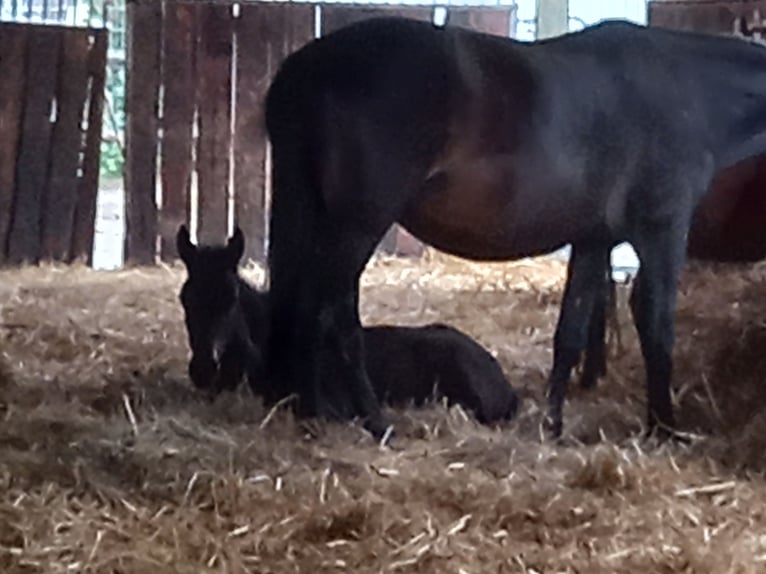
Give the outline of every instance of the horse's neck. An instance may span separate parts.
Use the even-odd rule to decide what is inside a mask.
[[[728,39],[719,50],[698,54],[701,84],[700,89],[707,108],[707,113],[716,127],[722,143],[717,152],[718,169],[727,167],[745,159],[766,153],[766,48],[736,39]]]
[[[729,134],[727,145],[718,153],[718,168],[723,169],[750,158],[766,154],[766,99],[765,97],[763,113],[754,115],[750,120],[741,122]]]

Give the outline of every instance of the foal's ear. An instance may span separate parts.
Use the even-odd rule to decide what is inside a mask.
[[[240,228],[237,225],[234,229],[233,235],[228,240],[226,249],[229,256],[230,263],[233,267],[237,266],[244,253],[245,243],[244,235]]]
[[[176,243],[178,253],[181,259],[188,267],[190,264],[196,253],[196,247],[191,243],[190,236],[188,229],[185,225],[182,224],[177,232]]]

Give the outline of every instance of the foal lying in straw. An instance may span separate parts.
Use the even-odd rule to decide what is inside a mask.
[[[177,234],[178,250],[189,274],[180,292],[192,355],[188,371],[195,386],[216,395],[222,391],[235,389],[245,375],[254,392],[271,404],[291,394],[295,390],[281,388],[269,380],[262,352],[268,335],[269,292],[260,292],[239,275],[238,266],[244,250],[244,236],[238,228],[225,246],[193,246],[188,231],[183,225]],[[418,327],[378,326],[363,328],[366,368],[378,400],[391,406],[422,405],[430,399],[446,399],[448,404],[459,404],[486,425],[512,419],[518,410],[519,400],[496,359],[472,338],[454,328],[440,323]]]

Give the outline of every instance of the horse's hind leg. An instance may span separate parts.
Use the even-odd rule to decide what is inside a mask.
[[[391,186],[391,193],[375,193],[382,185],[391,183],[391,174],[368,174],[352,163],[320,177],[300,168],[303,163],[286,153],[287,145],[295,145],[295,140],[275,146],[275,191],[273,195],[270,246],[271,331],[268,360],[271,377],[286,381],[287,391],[297,393],[303,415],[340,420],[361,416],[370,431],[378,437],[386,431],[387,424],[366,372],[361,327],[358,310],[358,293],[360,276],[376,245],[395,218],[396,199],[401,197],[403,186]],[[340,158],[355,158],[356,154],[345,151]],[[318,182],[331,192],[325,194],[317,188]],[[381,169],[392,162],[380,162]]]
[[[604,250],[608,250],[608,246],[596,245],[573,245],[563,300],[554,340],[554,363],[549,379],[548,399],[549,403],[549,423],[553,436],[557,438],[561,435],[563,423],[563,405],[567,392],[567,388],[571,374],[588,342],[589,326],[597,298],[598,288],[594,289],[595,284],[603,284],[604,272],[603,262]]]
[[[315,271],[312,275],[312,283],[316,298],[317,321],[315,328],[312,351],[316,361],[314,365],[316,381],[320,389],[320,395],[328,398],[340,418],[348,419],[358,415],[364,422],[366,427],[376,436],[382,435],[387,425],[366,370],[363,333],[358,310],[360,276],[379,239],[379,234],[367,233],[346,228],[339,222],[329,225],[317,238]]]
[[[614,304],[614,299],[610,296],[614,286],[614,282],[611,276],[610,251],[606,250],[603,262],[604,267],[603,276],[604,281],[595,283],[595,301],[588,329],[588,340],[580,383],[583,388],[591,388],[595,387],[599,378],[606,375],[606,362],[607,356],[606,327],[608,308]]]
[[[673,366],[672,354],[675,340],[674,319],[677,297],[677,286],[684,261],[686,245],[680,227],[663,230],[646,230],[634,242],[642,267],[635,280],[630,300],[630,305],[640,342],[646,370],[648,394],[647,425],[650,433],[659,425],[663,434],[671,434],[675,424],[670,389]]]

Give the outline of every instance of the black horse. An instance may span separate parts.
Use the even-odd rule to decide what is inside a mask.
[[[236,271],[244,249],[244,238],[240,230],[230,239],[226,249],[219,246],[195,246],[191,244],[187,227],[181,226],[177,234],[177,250],[187,270],[187,277],[180,291],[179,298],[184,311],[184,318],[189,344],[192,354],[188,370],[191,381],[198,388],[214,396],[225,390],[234,390],[246,373],[252,384],[264,379],[264,359],[261,353],[263,345],[256,345],[252,342],[265,340],[268,327],[265,298],[244,286]],[[264,386],[258,390],[269,400],[279,399]],[[250,317],[241,311],[242,307],[250,308]]]
[[[573,248],[564,298],[554,341],[554,359],[549,381],[550,420],[555,436],[562,431],[562,408],[571,371],[588,341],[596,301],[603,301],[605,263],[613,245],[627,239],[636,250],[642,265],[630,299],[647,371],[649,429],[675,427],[670,391],[677,285],[693,213],[717,172],[748,157],[766,152],[766,51],[762,46],[738,39],[643,27],[621,22],[605,23],[554,39],[528,43],[414,21],[388,18],[360,22],[310,43],[288,57],[276,75],[266,98],[266,124],[273,151],[273,183],[269,251],[271,327],[267,357],[269,372],[302,398],[309,412],[345,418],[362,415],[371,429],[380,433],[386,425],[365,370],[364,348],[358,313],[358,279],[375,246],[393,221],[399,222],[415,236],[446,252],[477,260],[506,260],[547,253],[569,243]]]
[[[192,355],[189,371],[193,384],[213,396],[223,391],[235,389],[245,375],[255,394],[262,396],[268,405],[285,398],[284,391],[265,376],[261,352],[268,337],[269,318],[268,295],[258,291],[238,274],[238,264],[244,251],[244,236],[238,228],[225,246],[193,246],[188,231],[183,225],[177,233],[178,251],[189,273],[180,293]],[[519,400],[496,359],[473,339],[454,328],[439,323],[419,327],[381,326],[364,328],[365,358],[376,399],[391,406],[422,405],[429,400],[446,399],[448,404],[459,404],[474,414],[478,422],[489,425],[511,420],[518,410]]]

